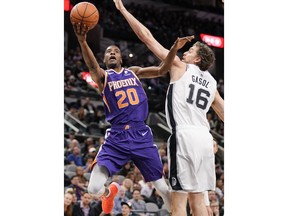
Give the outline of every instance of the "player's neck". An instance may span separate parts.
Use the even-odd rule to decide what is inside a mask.
[[[108,69],[111,69],[117,72],[118,73],[122,71],[122,66],[118,66],[120,67],[110,68]]]

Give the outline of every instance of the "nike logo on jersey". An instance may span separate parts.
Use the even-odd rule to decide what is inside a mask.
[[[147,131],[143,133],[142,132],[142,136],[144,136],[149,132]]]

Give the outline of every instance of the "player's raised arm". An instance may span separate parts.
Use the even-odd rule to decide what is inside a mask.
[[[99,91],[102,92],[104,83],[105,74],[104,70],[100,67],[95,57],[86,40],[87,33],[89,29],[85,24],[75,23],[73,25],[74,31],[76,35],[81,48],[82,54],[85,62],[90,72],[91,77],[94,82],[98,84]]]

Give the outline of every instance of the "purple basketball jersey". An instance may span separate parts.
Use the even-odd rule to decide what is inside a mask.
[[[133,121],[136,122],[141,122],[146,120],[148,113],[148,103],[146,94],[144,90],[140,81],[133,72],[127,69],[123,68],[121,72],[118,73],[111,69],[106,71],[107,75],[102,96],[105,106],[106,115],[106,119],[112,124],[122,124]]]
[[[105,142],[101,147],[97,156],[97,163],[101,166],[106,166],[110,176],[118,172],[120,169],[127,161],[132,160],[139,169],[144,177],[145,181],[154,181],[160,179],[162,176],[162,163],[160,159],[157,147],[153,141],[153,135],[149,126],[145,124],[148,113],[148,103],[146,94],[139,79],[132,71],[123,68],[121,72],[118,73],[113,70],[107,70],[103,93],[102,95],[105,107],[107,121],[111,123],[111,128],[107,129],[105,137]]]

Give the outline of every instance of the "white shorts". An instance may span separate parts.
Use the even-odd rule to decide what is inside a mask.
[[[169,177],[170,188],[174,191],[201,192],[209,190],[215,190],[216,179],[215,166],[215,158],[213,150],[213,138],[209,131],[206,127],[202,127],[188,126],[176,126],[176,132],[172,134],[169,138],[167,147],[168,153]]]

